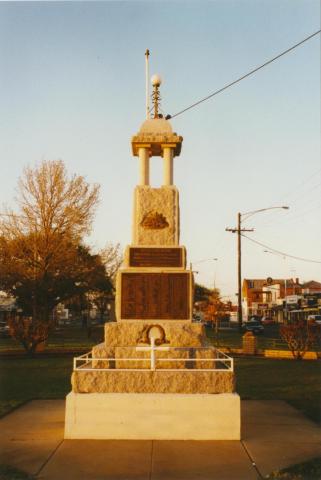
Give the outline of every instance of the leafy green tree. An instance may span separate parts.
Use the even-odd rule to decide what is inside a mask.
[[[18,306],[22,309],[24,314],[22,319],[17,317],[11,319],[10,324],[12,334],[24,347],[32,355],[36,350],[39,343],[45,342],[54,323],[52,313],[54,309],[59,303],[63,303],[69,299],[75,297],[83,296],[94,289],[101,289],[103,285],[111,287],[111,282],[108,277],[100,256],[91,254],[88,247],[69,245],[68,251],[70,263],[66,262],[60,266],[59,271],[47,272],[44,277],[26,278],[16,275],[12,265],[7,275],[5,287],[15,296]]]

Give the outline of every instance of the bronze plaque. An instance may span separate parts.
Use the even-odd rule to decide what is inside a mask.
[[[189,303],[190,297],[190,273],[122,273],[122,280],[121,303],[121,319],[158,319],[169,320],[173,319],[186,320],[190,319],[190,307]]]
[[[129,257],[131,267],[183,267],[183,248],[167,248],[163,247],[159,248],[143,248],[131,247],[130,250],[130,259]]]

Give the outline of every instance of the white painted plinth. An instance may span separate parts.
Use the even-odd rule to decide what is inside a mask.
[[[70,392],[66,398],[65,439],[98,439],[175,440],[240,440],[240,398],[238,394],[165,394],[109,393],[96,393],[82,394]]]

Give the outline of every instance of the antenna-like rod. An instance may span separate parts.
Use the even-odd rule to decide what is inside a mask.
[[[161,77],[157,74],[156,74],[152,76],[151,81],[152,84],[154,89],[152,94],[152,98],[154,114],[154,118],[159,118],[159,114],[158,111],[160,106],[160,102],[161,98],[159,88],[162,82]]]
[[[146,119],[149,119],[150,117],[149,98],[149,57],[150,53],[148,49],[146,49],[145,56],[145,67],[146,87]]]

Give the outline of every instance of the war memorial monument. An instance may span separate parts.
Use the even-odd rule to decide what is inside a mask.
[[[118,273],[116,285],[116,321],[105,324],[105,341],[94,347],[90,353],[74,359],[74,369],[72,375],[72,390],[66,398],[65,438],[76,439],[225,440],[240,440],[240,399],[235,390],[235,377],[232,359],[215,348],[208,346],[203,325],[192,322],[193,295],[193,272],[186,268],[186,248],[180,244],[179,193],[173,181],[173,160],[180,155],[183,138],[173,132],[170,122],[159,114],[159,96],[160,78],[156,76],[152,77],[153,89],[153,118],[147,118],[131,141],[132,153],[139,161],[139,182],[134,191],[132,234],[132,244],[126,247],[123,266]],[[163,167],[163,186],[154,189],[149,183],[149,165],[151,156],[162,157]]]

